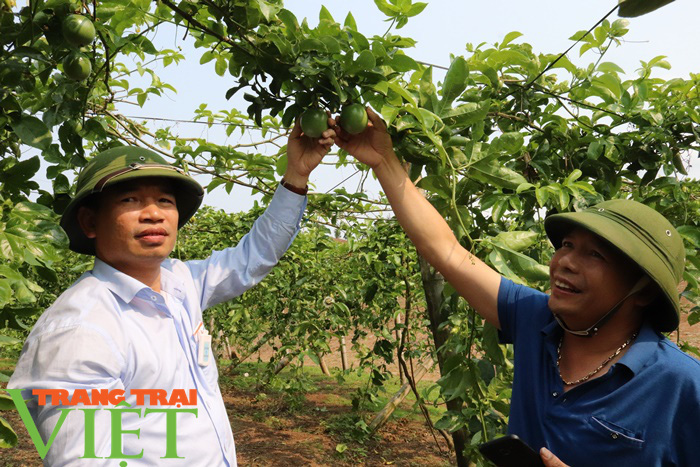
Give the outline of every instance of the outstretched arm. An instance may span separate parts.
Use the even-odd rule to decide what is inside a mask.
[[[195,287],[201,298],[200,305],[202,310],[238,296],[261,281],[277,263],[287,250],[300,228],[300,223],[306,204],[306,197],[288,190],[280,186],[266,210],[255,222],[252,228],[239,242],[235,247],[213,252],[209,257],[204,260],[186,262]],[[288,162],[284,180],[301,191],[305,188],[310,174],[319,164],[333,143],[335,132],[331,129],[325,131],[320,139],[314,139],[303,135],[298,120],[289,137],[287,148]]]
[[[424,197],[413,184],[393,151],[391,139],[386,130],[386,126],[379,116],[368,108],[369,126],[361,134],[351,135],[337,127],[335,141],[337,145],[373,169],[388,199],[399,222],[421,255],[444,276],[447,281],[453,286],[486,321],[499,328],[497,306],[497,299],[501,276],[496,272],[461,246],[455,237],[447,223],[438,212]]]

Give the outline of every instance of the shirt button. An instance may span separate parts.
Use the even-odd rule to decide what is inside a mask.
[[[616,433],[611,433],[611,438],[614,439],[618,439],[618,434]]]
[[[552,396],[556,398],[557,396],[558,398],[559,393],[555,391],[555,392],[552,393]]]
[[[158,300],[157,299],[157,297],[155,296],[151,296],[151,300],[154,301]]]

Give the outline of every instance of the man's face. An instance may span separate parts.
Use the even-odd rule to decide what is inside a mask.
[[[596,235],[586,229],[576,228],[567,234],[562,241],[562,246],[554,253],[550,266],[550,275],[551,295],[549,301],[551,311],[561,316],[570,327],[580,329],[590,326],[617,304],[633,287],[641,275],[637,266],[620,252]]]
[[[155,178],[145,178],[134,181],[121,183],[107,189],[100,195],[99,206],[95,211],[85,208],[80,218],[81,226],[88,237],[95,239],[97,257],[119,270],[128,274],[135,269],[157,267],[173,250],[177,237],[179,215],[173,188],[166,180]]]

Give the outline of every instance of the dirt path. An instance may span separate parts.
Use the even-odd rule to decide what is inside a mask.
[[[223,393],[236,444],[238,463],[242,466],[326,466],[330,465],[347,466],[353,465],[444,466],[450,465],[450,456],[445,452],[441,453],[432,438],[424,422],[418,416],[409,416],[389,421],[377,437],[363,443],[348,441],[344,433],[352,422],[351,408],[347,401],[347,389],[333,379],[320,376],[316,390],[306,395],[302,403],[293,408],[286,401],[283,393],[266,393],[266,397],[260,398],[260,392],[239,390],[232,386],[225,387]],[[15,429],[20,437],[17,448],[1,451],[0,466],[12,467],[41,466],[41,461],[17,412],[6,411],[3,415]],[[348,448],[342,453],[338,452],[338,445],[344,445]],[[408,404],[404,404],[404,410],[412,410]],[[442,450],[447,450],[442,442]]]

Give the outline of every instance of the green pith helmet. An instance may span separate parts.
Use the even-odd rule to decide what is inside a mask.
[[[78,209],[93,195],[102,191],[109,186],[143,177],[159,177],[166,178],[176,185],[176,201],[179,217],[178,228],[182,227],[194,214],[201,204],[204,193],[201,186],[181,169],[168,164],[166,160],[154,152],[143,148],[123,146],[101,152],[91,159],[80,173],[77,180],[76,194],[63,213],[60,224],[69,237],[71,250],[80,253],[95,255],[95,242],[84,234],[77,220]]]
[[[656,329],[663,332],[670,332],[678,328],[680,316],[679,296],[677,288],[682,278],[685,261],[685,251],[681,236],[665,217],[653,209],[636,201],[617,199],[600,203],[580,212],[556,214],[548,217],[545,221],[545,230],[555,248],[560,248],[563,237],[574,227],[581,227],[592,232],[613,245],[640,267],[659,287],[663,293],[663,297],[653,303],[651,318]]]

